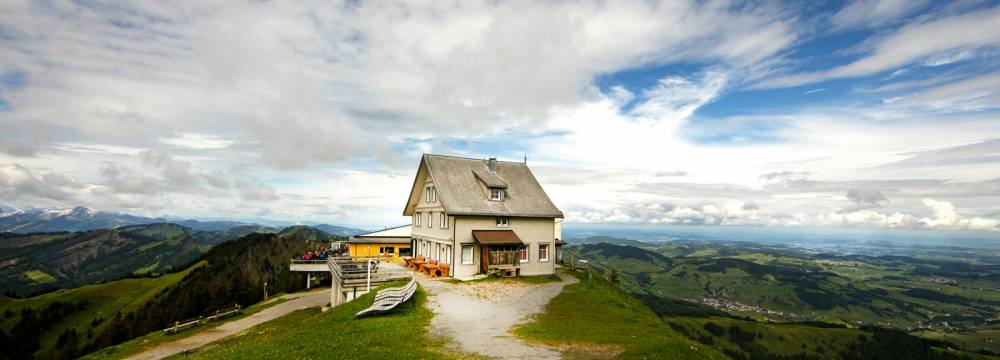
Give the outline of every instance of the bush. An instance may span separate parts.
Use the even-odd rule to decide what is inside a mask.
[[[721,326],[713,322],[706,322],[702,327],[711,334],[715,336],[720,337],[725,334],[725,329]]]

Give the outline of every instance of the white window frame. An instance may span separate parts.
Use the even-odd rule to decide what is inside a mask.
[[[427,186],[425,189],[426,197],[425,195],[425,200],[427,203],[431,203],[436,202],[436,190],[434,186]]]
[[[490,188],[490,200],[493,201],[503,201],[505,196],[505,190],[502,188]]]
[[[475,254],[474,245],[462,245],[461,263],[464,265],[469,265],[474,264]],[[466,260],[466,251],[468,248],[468,260]]]
[[[539,257],[539,261],[541,262],[545,262],[549,261],[549,245],[547,244],[539,244],[539,251],[538,249]],[[542,258],[543,250],[544,248],[544,252],[545,256],[543,257]]]
[[[443,229],[448,229],[450,224],[449,223],[449,218],[446,213],[442,212],[440,214],[440,228]]]
[[[415,215],[415,226],[422,226],[422,221],[423,213],[421,212],[416,212]]]
[[[505,228],[510,227],[510,221],[509,217],[496,217],[496,227],[500,227]]]
[[[433,228],[433,212],[427,212],[427,227],[429,228]]]
[[[531,245],[527,246],[523,246],[518,250],[519,260],[520,263],[528,263],[530,259],[530,253],[529,255],[530,246]],[[521,251],[524,251],[523,256],[522,258],[521,254]]]

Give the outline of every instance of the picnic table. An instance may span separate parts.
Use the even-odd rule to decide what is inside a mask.
[[[429,277],[434,270],[438,268],[438,266],[439,265],[435,264],[426,263],[421,265],[419,271],[428,275]]]
[[[421,259],[414,259],[410,261],[411,267],[412,267],[416,270],[420,271],[422,265],[426,263],[426,261]]]

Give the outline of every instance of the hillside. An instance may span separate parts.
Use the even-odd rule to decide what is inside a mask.
[[[167,288],[138,310],[119,314],[111,319],[111,330],[95,337],[93,350],[122,342],[165,327],[177,320],[189,319],[208,314],[216,310],[230,308],[236,304],[246,306],[262,300],[265,281],[270,293],[293,292],[306,287],[301,274],[288,271],[290,259],[317,245],[296,237],[281,237],[275,234],[254,234],[219,244],[203,256],[204,265],[195,269],[174,286]]]
[[[288,271],[289,259],[317,245],[294,236],[281,237],[275,234],[254,234],[221,243],[202,255],[199,262],[183,271],[150,278],[126,279],[41,295],[25,299],[1,298],[0,310],[6,310],[0,340],[21,344],[17,354],[33,353],[39,358],[48,359],[86,353],[164,328],[175,321],[193,318],[240,304],[246,307],[263,299],[263,283],[268,282],[268,291],[272,293],[297,291],[305,286],[302,276]],[[183,237],[192,230],[165,223],[168,228],[180,229],[170,235],[162,229],[140,226],[123,229],[131,237],[155,235],[164,242]],[[30,340],[41,327],[44,334],[36,347]]]
[[[283,238],[297,238],[305,241],[309,241],[325,243],[329,243],[337,238],[337,236],[311,226],[299,225],[287,227],[276,233]]]
[[[599,276],[594,277],[591,283],[583,272],[574,272],[581,282],[566,286],[558,296],[549,302],[544,312],[534,317],[532,322],[514,328],[513,333],[526,340],[539,342],[566,349],[566,358],[603,358],[612,357],[631,358],[726,359],[720,352],[685,337],[672,330],[647,307],[613,284]]]
[[[211,247],[198,242],[196,231],[173,224],[150,224],[70,233],[39,233],[23,235],[4,234],[0,239],[0,274],[5,280],[0,286],[0,291],[11,292],[21,296],[49,289],[71,288],[129,276],[152,276],[176,270],[188,265]]]
[[[0,233],[0,249],[4,250],[0,257],[0,276],[7,280],[0,284],[0,291],[9,295],[25,296],[51,290],[69,288],[132,276],[154,276],[186,266],[217,244],[256,233],[276,233],[277,229],[256,225],[244,225],[217,231],[198,231],[170,223],[157,223],[81,232],[38,233],[25,234]],[[285,228],[281,233],[281,237],[328,243],[337,237],[315,228],[303,226]]]
[[[36,355],[42,358],[71,358],[81,353],[72,349],[87,343],[106,330],[111,319],[116,313],[133,311],[139,309],[157,294],[178,282],[204,263],[199,263],[180,272],[172,273],[155,278],[139,278],[118,280],[96,285],[90,285],[63,291],[49,293],[26,299],[16,299],[0,296],[0,311],[4,314],[0,322],[0,348],[5,349],[0,358],[27,358],[38,349],[42,349]],[[56,345],[62,336],[61,346]]]
[[[207,231],[201,231],[196,234],[196,237],[200,243],[209,244],[217,244],[226,241],[243,237],[253,233],[276,233],[278,230],[274,228],[260,225],[240,225],[221,230]]]
[[[993,265],[978,263],[975,274],[967,264],[951,260],[918,259],[899,256],[889,257],[841,256],[802,253],[786,248],[769,248],[756,244],[716,244],[673,242],[634,247],[605,244],[586,244],[574,248],[574,257],[590,259],[595,271],[609,273],[608,269],[615,269],[624,289],[632,293],[670,323],[672,327],[692,338],[727,351],[733,357],[771,355],[851,358],[855,350],[863,348],[875,353],[886,349],[873,348],[870,339],[920,345],[928,357],[946,348],[960,348],[970,352],[996,353],[998,344],[984,341],[978,333],[994,331],[989,323],[1000,307],[1000,295],[988,289],[995,272]],[[724,331],[706,336],[704,318],[721,325]],[[904,332],[881,331],[877,328],[894,328]],[[832,330],[831,325],[851,328]],[[927,338],[910,337],[907,332]],[[806,348],[788,348],[803,344]],[[778,326],[773,323],[797,324]],[[937,338],[950,342],[934,342]]]

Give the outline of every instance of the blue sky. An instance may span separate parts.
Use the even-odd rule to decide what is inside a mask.
[[[846,227],[999,231],[1000,213],[1000,8],[997,1],[861,1],[802,3],[722,1],[694,2],[345,2],[234,2],[221,7],[201,2],[119,3],[9,1],[0,8],[0,203],[17,207],[88,207],[156,216],[312,221],[373,227],[407,223],[399,214],[421,153],[527,160],[569,222]]]

